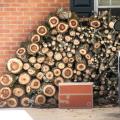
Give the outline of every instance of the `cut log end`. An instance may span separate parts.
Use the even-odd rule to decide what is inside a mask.
[[[35,104],[37,105],[41,105],[45,104],[46,100],[46,97],[44,95],[40,94],[38,94],[35,98]]]
[[[18,99],[14,97],[10,97],[12,98],[7,99],[7,106],[11,108],[14,108],[18,106]]]
[[[12,76],[8,74],[5,74],[0,77],[0,81],[1,85],[6,86],[10,86],[11,85],[13,81],[13,77]]]
[[[47,97],[51,97],[55,94],[56,90],[54,86],[49,84],[50,85],[46,85],[43,87],[43,91],[44,95],[49,96]]]
[[[0,98],[3,100],[10,98],[10,97],[12,94],[12,90],[8,87],[2,87],[0,90]]]

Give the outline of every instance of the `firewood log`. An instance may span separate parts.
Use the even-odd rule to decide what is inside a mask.
[[[24,63],[23,65],[23,69],[26,70],[27,70],[31,67],[29,63]]]
[[[54,79],[54,84],[57,86],[59,86],[59,83],[63,83],[64,81],[64,79],[62,77],[58,77]]]
[[[69,22],[69,27],[73,29],[77,28],[78,24],[78,21],[75,19],[70,19]]]
[[[7,106],[11,108],[14,108],[18,106],[18,99],[15,97],[11,97],[8,99],[7,99],[6,103],[7,101]]]
[[[56,75],[56,77],[61,75],[61,70],[57,68],[56,67],[53,71],[55,77]]]
[[[90,26],[94,28],[96,28],[100,27],[101,23],[99,20],[94,20],[90,21]]]
[[[64,69],[65,68],[65,64],[62,62],[58,62],[56,66],[60,69]]]
[[[42,80],[44,76],[44,73],[40,72],[38,72],[36,76],[38,78],[36,79]]]
[[[39,48],[38,44],[34,43],[32,43],[28,45],[27,50],[28,54],[32,55],[36,54],[39,50]]]
[[[67,79],[70,79],[73,75],[73,70],[71,68],[67,67],[63,69],[62,72],[62,76]]]
[[[59,19],[55,16],[53,16],[49,18],[48,22],[51,28],[56,27],[58,25],[59,21]]]
[[[13,79],[12,75],[8,74],[5,74],[1,76],[0,79],[0,84],[4,86],[10,86],[12,84],[13,80]]]
[[[12,96],[12,92],[11,88],[7,87],[2,87],[0,90],[0,99],[4,100],[10,98],[11,94]]]
[[[44,26],[42,25],[37,28],[37,33],[41,36],[45,36],[48,32],[47,28]]]
[[[13,90],[13,95],[17,97],[21,97],[25,94],[25,90],[21,87],[20,86],[16,86]]]
[[[68,42],[72,41],[72,37],[68,35],[65,36],[65,41]]]
[[[61,53],[57,52],[54,54],[54,58],[57,62],[58,61],[62,59],[62,57]]]
[[[30,67],[28,70],[28,74],[31,76],[35,76],[36,72],[36,71],[34,67]]]
[[[30,57],[29,60],[29,62],[32,64],[36,63],[36,57],[32,56],[34,57]]]
[[[25,107],[29,107],[30,105],[30,98],[26,96],[23,96],[20,100],[20,102],[21,106]]]
[[[48,85],[44,85],[43,88],[43,94],[48,97],[53,97],[51,96],[55,95],[56,90],[54,86],[50,84],[46,84]]]
[[[40,42],[41,39],[39,35],[38,34],[34,34],[31,38],[31,42],[36,43]]]
[[[56,29],[57,28],[55,28],[51,30],[51,35],[57,35],[58,33]]]
[[[89,48],[89,45],[87,44],[85,44],[81,46],[80,45],[79,52],[81,55],[86,55],[87,52]]]
[[[72,16],[72,15],[71,11],[61,11],[61,10],[57,12],[58,15],[60,19],[64,20],[68,19],[67,20],[71,18]]]
[[[37,96],[36,94],[35,100],[34,100],[36,105],[41,105],[45,104],[46,100],[46,97],[44,95],[40,94],[38,94]]]
[[[22,70],[23,64],[21,60],[17,58],[13,58],[9,59],[9,61],[7,63],[7,67],[10,72],[14,74],[16,74],[20,72]]]
[[[45,59],[45,56],[41,56],[37,58],[37,62],[39,63],[43,63]]]
[[[34,66],[35,69],[39,70],[41,68],[41,64],[39,63],[35,63]]]
[[[17,57],[23,60],[23,59],[27,58],[26,57],[25,53],[26,55],[26,49],[24,47],[20,47],[22,48],[19,48],[16,52]]]
[[[52,80],[54,76],[53,72],[49,71],[45,74],[45,76],[48,80]]]
[[[45,73],[49,71],[50,69],[50,67],[48,65],[44,64],[43,64],[41,68],[41,71]]]
[[[30,81],[30,86],[32,89],[36,89],[40,88],[41,84],[39,80],[37,79],[32,79],[31,83]]]
[[[65,22],[60,22],[57,27],[58,32],[63,33],[65,33],[68,29],[68,24],[64,23]]]
[[[0,108],[2,108],[6,107],[7,104],[5,100],[0,99]]]
[[[32,91],[32,89],[29,84],[27,85],[26,86],[25,90],[27,94],[30,94]]]
[[[78,63],[76,66],[76,69],[80,71],[84,71],[86,68],[86,64],[84,62],[80,62],[82,63]]]
[[[22,73],[20,74],[18,79],[19,83],[19,84],[24,85],[28,84],[29,83],[31,79],[30,75],[24,72],[25,73]]]
[[[49,50],[49,48],[47,47],[43,47],[41,51],[42,51],[43,54],[46,54]]]
[[[75,37],[76,35],[76,31],[72,30],[68,32],[70,33],[68,34],[72,37]]]

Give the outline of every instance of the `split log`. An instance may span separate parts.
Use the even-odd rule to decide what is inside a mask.
[[[53,51],[49,51],[45,54],[50,58],[52,58],[54,54]]]
[[[27,50],[28,54],[32,55],[36,54],[39,50],[39,45],[35,43],[32,43],[27,46]]]
[[[40,42],[41,39],[39,35],[38,34],[34,34],[31,39],[31,42],[36,43]]]
[[[36,76],[38,78],[36,79],[42,80],[44,76],[44,73],[40,72],[38,72]]]
[[[59,19],[55,16],[54,16],[50,17],[50,19],[48,21],[49,24],[51,28],[56,27],[58,25],[59,21]]]
[[[74,45],[78,46],[80,44],[80,40],[78,39],[74,39],[73,42]]]
[[[18,106],[18,99],[15,97],[9,97],[11,98],[7,99],[7,106],[11,108],[14,108]]]
[[[8,87],[2,87],[0,90],[0,99],[4,100],[10,98],[10,97],[12,94],[12,90]]]
[[[68,57],[64,57],[63,60],[64,63],[68,63],[69,62],[69,58]]]
[[[60,22],[57,27],[58,32],[63,33],[65,33],[68,29],[68,24],[64,23],[65,22]]]
[[[32,79],[30,83],[30,87],[33,89],[35,89],[35,90],[40,88],[41,84],[39,80],[37,79]]]
[[[50,84],[46,85],[44,85],[43,88],[43,94],[48,97],[51,97],[55,95],[56,90],[54,86]]]
[[[58,34],[56,38],[57,41],[59,42],[63,41],[63,35],[62,34]]]
[[[42,25],[37,28],[37,33],[41,36],[45,36],[48,32],[47,28],[44,26]]]
[[[73,75],[73,70],[71,68],[67,67],[63,69],[62,72],[62,76],[67,79],[70,79]]]
[[[26,96],[23,96],[20,100],[20,102],[21,106],[25,107],[29,107],[30,105],[30,98]]]
[[[0,77],[0,81],[1,85],[6,86],[10,86],[12,84],[13,80],[13,79],[12,75],[8,74],[5,74]]]
[[[54,84],[57,86],[59,86],[59,83],[63,83],[64,81],[64,79],[62,77],[58,77],[54,79]]]
[[[73,29],[77,28],[78,24],[78,21],[75,19],[70,19],[69,22],[69,27]]]
[[[9,59],[9,61],[7,63],[7,67],[10,72],[14,74],[16,74],[20,72],[22,70],[23,64],[21,60],[17,58],[13,58]]]
[[[25,94],[25,90],[21,87],[20,86],[16,86],[13,90],[13,95],[17,97],[21,97]]]
[[[29,74],[25,73],[21,73],[18,79],[19,83],[19,84],[24,85],[28,84],[30,82],[31,78]]]
[[[34,100],[36,105],[41,105],[45,104],[46,100],[46,97],[44,95],[40,94],[38,94],[37,96],[36,94],[35,100]]]

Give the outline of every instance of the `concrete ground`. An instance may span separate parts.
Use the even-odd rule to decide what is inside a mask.
[[[40,109],[32,108],[20,109],[22,108],[16,109],[0,109],[0,120],[120,120],[120,108],[118,107],[114,107],[116,108],[101,108],[85,109],[68,109],[70,110],[66,109]]]
[[[34,120],[120,120],[120,108],[116,107],[117,108],[102,108],[86,109],[69,109],[71,110],[63,109],[26,109],[26,110],[33,119]]]

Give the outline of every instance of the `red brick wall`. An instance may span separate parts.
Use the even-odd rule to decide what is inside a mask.
[[[5,72],[6,64],[9,58],[14,56],[15,52],[19,46],[21,41],[25,41],[32,30],[36,28],[40,22],[45,20],[45,18],[50,12],[54,11],[58,8],[61,7],[65,7],[63,8],[68,9],[69,7],[69,0],[0,0],[0,75]]]

